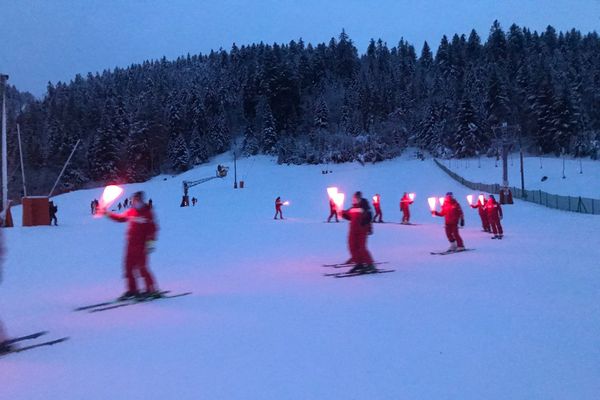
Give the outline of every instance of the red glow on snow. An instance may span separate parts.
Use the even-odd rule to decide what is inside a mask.
[[[471,195],[467,195],[467,200],[470,206],[471,204],[472,206],[473,195],[469,194]]]
[[[431,211],[434,211],[436,207],[436,200],[438,200],[434,197],[429,197],[428,200],[429,206]]]
[[[445,199],[444,197],[439,197],[439,202],[441,206],[443,206]]]
[[[478,198],[479,202],[482,204],[484,204],[484,195],[479,195]]]
[[[415,201],[414,200],[416,196],[415,193],[409,193],[409,195],[408,195],[411,201]]]

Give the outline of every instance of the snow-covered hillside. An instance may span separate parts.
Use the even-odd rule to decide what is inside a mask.
[[[497,241],[480,231],[477,213],[463,202],[469,190],[457,184],[431,161],[399,159],[374,165],[280,166],[264,156],[239,161],[237,177],[245,180],[245,189],[233,190],[233,175],[191,188],[190,195],[199,198],[197,207],[179,208],[182,180],[213,176],[217,162],[232,164],[225,157],[176,177],[160,177],[146,183],[126,186],[127,193],[142,189],[152,198],[160,227],[157,249],[150,263],[162,290],[193,291],[193,295],[92,314],[72,311],[76,307],[116,297],[125,289],[120,269],[126,226],[90,216],[89,201],[100,196],[101,188],[57,196],[59,227],[11,228],[3,231],[8,249],[0,295],[0,316],[8,333],[15,336],[49,329],[49,337],[70,336],[69,342],[0,358],[0,398],[14,400],[135,399],[596,399],[600,390],[600,348],[597,341],[600,330],[600,217],[557,211],[519,201],[505,208],[505,240]],[[346,260],[347,223],[323,223],[328,213],[326,186],[335,185],[348,194],[361,189],[368,197],[380,193],[385,221],[400,221],[398,202],[404,190],[418,194],[412,209],[415,226],[376,224],[368,245],[374,257],[397,272],[342,279],[324,277],[322,264]],[[467,247],[477,250],[448,256],[432,256],[428,252],[447,248],[442,219],[430,216],[426,197],[452,191],[463,205],[468,225],[461,231]],[[291,201],[284,211],[285,221],[273,221],[275,197]],[[13,209],[15,221],[20,222],[20,207]]]
[[[564,176],[563,172],[563,159],[552,157],[524,157],[524,174],[525,188],[529,190],[542,190],[552,194],[586,197],[600,199],[600,162],[588,159],[578,159],[568,158],[564,160]],[[502,160],[496,161],[495,158],[482,157],[481,159],[444,160],[443,163],[456,173],[471,181],[491,184],[495,183],[502,184]],[[510,154],[508,165],[509,179],[509,186],[521,187],[520,167],[519,154]]]

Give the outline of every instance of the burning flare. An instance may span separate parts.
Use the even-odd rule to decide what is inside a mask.
[[[470,206],[471,204],[472,206],[473,195],[469,194],[471,195],[467,195],[467,200]]]
[[[121,196],[123,192],[122,188],[116,185],[108,185],[104,190],[98,205],[98,211],[103,211],[110,207],[114,202],[117,198]]]
[[[479,202],[482,204],[484,204],[484,195],[479,195],[478,198]]]
[[[411,201],[414,201],[416,195],[414,194],[416,193],[409,193],[409,195],[408,195]]]
[[[434,197],[429,197],[428,200],[429,206],[431,211],[435,211],[436,205],[436,198]]]
[[[442,207],[443,207],[445,199],[444,197],[439,197],[439,202]]]

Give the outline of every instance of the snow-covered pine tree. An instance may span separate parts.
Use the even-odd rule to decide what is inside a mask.
[[[208,137],[208,141],[213,153],[222,153],[228,149],[231,138],[230,132],[223,112],[219,112],[218,114],[213,116],[210,120],[209,125]]]
[[[152,164],[148,135],[149,131],[147,121],[136,121],[131,124],[130,132],[127,145],[126,166],[126,175],[128,182],[141,182],[147,180],[152,176],[152,172],[151,168]]]
[[[244,132],[243,153],[250,156],[258,154],[259,150],[260,150],[258,140],[251,124],[249,122],[245,128]]]
[[[189,167],[190,161],[189,152],[184,138],[182,134],[178,134],[174,139],[172,139],[169,145],[169,150],[168,154],[173,170],[177,172],[182,172],[186,171]]]
[[[482,133],[479,128],[475,110],[468,96],[464,96],[459,107],[456,124],[457,126],[457,130],[454,136],[454,143],[453,148],[455,157],[460,158],[467,157],[471,157],[478,154],[482,149],[482,143],[481,139]]]
[[[112,107],[105,107],[105,111],[102,115],[100,125],[96,131],[88,151],[89,169],[89,175],[96,181],[108,182],[118,180],[120,156],[120,149],[117,138],[113,134],[114,131],[112,121],[113,116],[109,115],[107,111]]]
[[[198,165],[207,161],[208,161],[209,155],[206,139],[198,127],[195,127],[192,132],[189,151],[190,155],[190,162],[192,166]]]
[[[278,139],[277,131],[276,131],[274,118],[270,108],[266,101],[263,108],[262,125],[262,140],[263,152],[266,154],[273,154],[277,151],[276,146]]]

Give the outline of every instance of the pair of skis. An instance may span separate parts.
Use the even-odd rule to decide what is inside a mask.
[[[87,311],[91,313],[99,312],[144,303],[146,303],[158,300],[168,299],[186,296],[192,294],[192,292],[186,292],[174,294],[169,294],[172,292],[168,291],[160,291],[158,297],[146,297],[126,299],[121,300],[117,299],[109,301],[88,305],[76,308],[74,311]]]
[[[438,252],[430,252],[431,255],[446,255],[471,251],[476,250],[471,248],[465,248],[467,249],[459,250],[450,250]]]
[[[18,353],[37,348],[45,346],[51,346],[65,341],[69,339],[69,337],[65,337],[25,346],[16,346],[16,344],[22,342],[36,339],[47,334],[47,331],[36,332],[36,333],[24,336],[13,338],[5,341],[1,344],[10,348],[11,349],[0,353],[0,357],[10,354],[14,353]]]
[[[325,273],[324,276],[328,276],[337,278],[348,277],[352,277],[356,276],[373,274],[394,272],[394,269],[383,269],[378,268],[368,271],[361,271],[349,272],[351,271],[332,273]],[[344,268],[353,267],[356,265],[353,263],[339,263],[337,264],[326,264],[322,265],[323,267],[336,268]],[[387,260],[384,262],[377,262],[373,264],[375,265],[388,264]]]
[[[363,275],[394,272],[394,269],[384,269],[376,268],[369,271],[360,271],[350,272],[352,271],[333,273],[325,273],[324,276],[332,276],[338,278],[347,277],[351,277]],[[461,250],[452,250],[437,252],[430,252],[431,255],[446,255],[476,250],[471,248]],[[356,264],[352,263],[339,263],[335,264],[323,264],[322,267],[335,268],[345,268],[352,267]],[[373,264],[376,265],[386,264],[389,262],[386,261],[382,262],[377,262]]]

